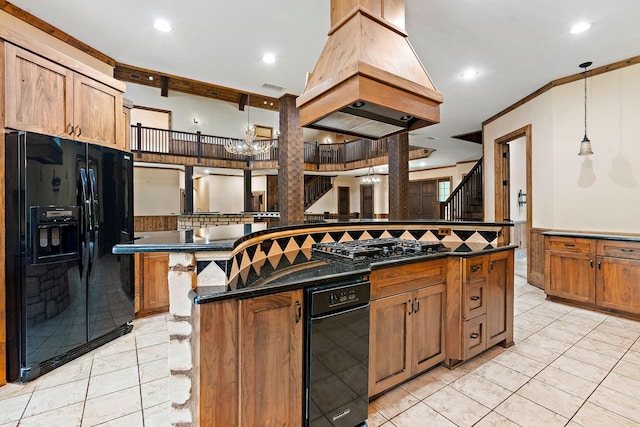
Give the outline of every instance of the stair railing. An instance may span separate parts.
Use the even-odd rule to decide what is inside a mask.
[[[482,220],[484,215],[483,210],[483,159],[481,158],[474,166],[453,191],[447,200],[440,203],[440,218],[446,220]]]

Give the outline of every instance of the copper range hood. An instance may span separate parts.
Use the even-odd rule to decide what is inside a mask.
[[[411,46],[404,28],[405,22],[404,0],[331,0],[331,26],[328,39],[314,70],[307,78],[307,83],[303,92],[297,99],[301,126],[325,130],[370,139],[377,139],[439,123],[440,119],[439,106],[443,100]]]

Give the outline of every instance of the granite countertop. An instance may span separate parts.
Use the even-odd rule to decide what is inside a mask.
[[[134,241],[122,243],[114,246],[112,250],[114,254],[126,254],[160,252],[187,252],[210,251],[229,251],[244,240],[249,235],[257,236],[280,230],[284,231],[316,227],[325,225],[318,223],[276,227],[272,227],[267,223],[235,224],[182,231],[166,231],[137,233]],[[366,220],[355,220],[357,221],[335,222],[325,224],[334,227],[343,223],[346,227],[360,224],[383,223],[391,225],[410,225],[414,223],[426,226],[434,225],[444,227],[467,226],[513,226],[513,223],[504,223],[473,221],[466,222],[454,221],[426,221],[422,220],[412,221]]]
[[[640,235],[621,235],[601,233],[587,232],[556,231],[546,231],[541,234],[548,236],[569,237],[579,238],[596,239],[618,241],[625,241],[640,242]]]
[[[312,256],[311,260],[301,262],[254,279],[248,286],[235,289],[227,289],[223,286],[205,286],[197,287],[190,292],[190,297],[195,304],[203,304],[227,299],[240,298],[248,298],[296,289],[314,285],[333,284],[346,280],[351,280],[368,275],[372,270],[405,264],[426,261],[452,256],[464,257],[473,256],[513,249],[518,245],[507,245],[499,246],[471,243],[446,243],[447,251],[425,254],[376,259],[372,261],[354,262],[337,259],[327,256]]]

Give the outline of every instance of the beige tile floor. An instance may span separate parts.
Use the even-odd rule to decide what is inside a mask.
[[[507,350],[496,346],[452,371],[439,366],[370,402],[369,427],[462,426],[640,426],[640,322],[588,311],[546,301],[542,291],[527,284],[523,277],[521,261],[517,261],[515,288],[515,345]],[[167,353],[168,349],[167,314],[136,320],[133,332],[25,385],[9,384],[0,388],[0,426],[93,426],[160,427],[168,425],[168,380]]]

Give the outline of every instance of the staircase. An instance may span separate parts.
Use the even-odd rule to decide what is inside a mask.
[[[481,158],[474,166],[461,182],[454,190],[446,201],[440,203],[440,219],[451,220],[472,221],[484,219],[483,204],[483,162]]]
[[[332,182],[330,176],[318,175],[305,175],[304,180],[304,209],[306,210],[330,190],[332,189]]]

